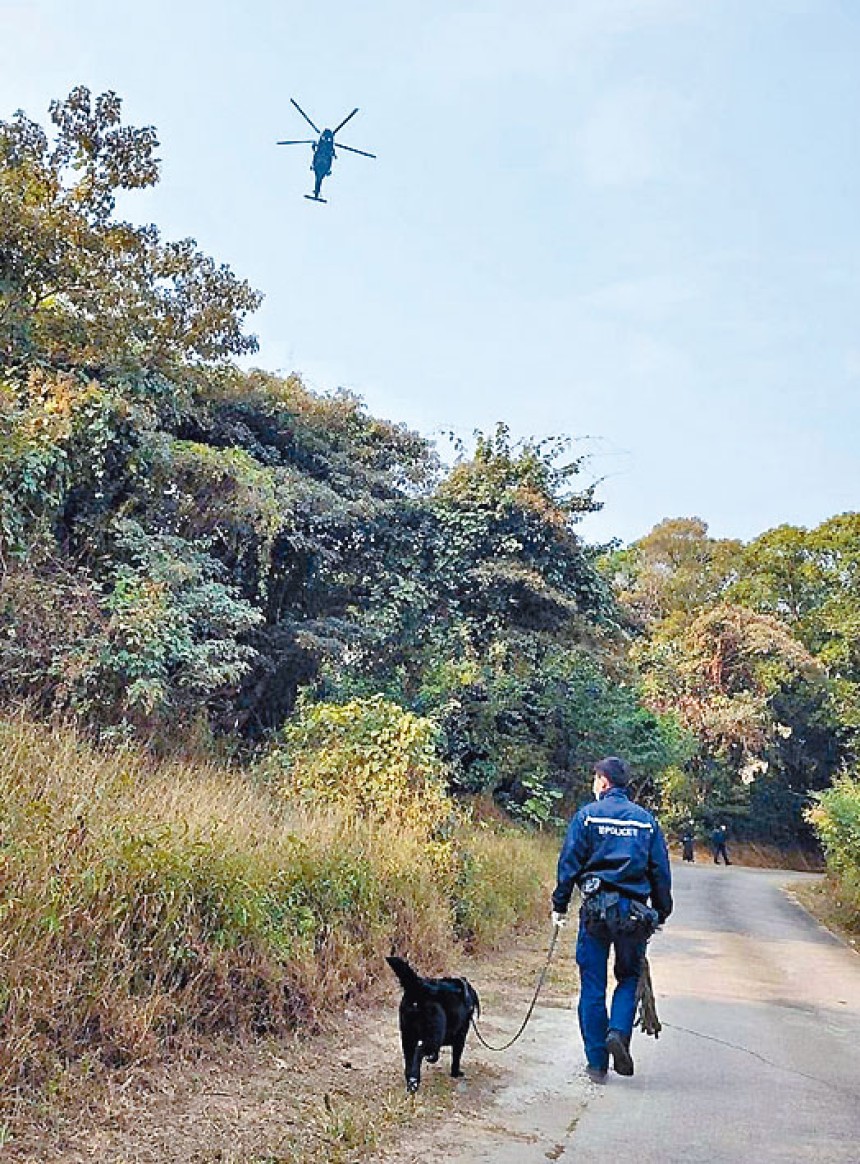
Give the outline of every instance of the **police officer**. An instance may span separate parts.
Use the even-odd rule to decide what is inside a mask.
[[[692,824],[686,828],[681,838],[682,844],[682,857],[684,862],[695,862],[695,857],[694,847],[695,841],[695,836]]]
[[[714,829],[711,836],[713,851],[714,863],[718,863],[721,855],[726,866],[731,864],[727,850],[727,826],[723,824]]]
[[[576,954],[581,980],[578,1016],[587,1059],[587,1073],[594,1081],[604,1082],[611,1057],[615,1072],[629,1077],[635,1072],[630,1047],[636,1004],[636,989],[650,935],[672,913],[671,876],[666,843],[656,818],[628,798],[629,769],[623,760],[612,755],[595,764],[593,787],[595,800],[579,810],[570,823],[559,859],[556,889],[552,895],[553,923],[563,925],[574,886],[579,886],[582,896]],[[609,950],[614,949],[615,987],[608,1016],[606,1002]]]

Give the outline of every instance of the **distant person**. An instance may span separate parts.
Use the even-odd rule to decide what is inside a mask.
[[[653,815],[630,800],[626,790],[629,777],[628,767],[619,757],[608,757],[595,764],[592,788],[595,799],[579,810],[570,822],[559,859],[557,885],[552,897],[553,923],[563,926],[574,887],[578,886],[582,896],[576,952],[581,981],[578,1015],[587,1061],[587,1074],[594,1082],[605,1082],[610,1058],[618,1075],[633,1076],[634,1067],[630,1046],[636,1008],[636,991],[650,935],[672,913],[671,876],[667,847],[659,825]],[[614,951],[615,986],[609,1015],[606,1008],[609,950]]]
[[[711,836],[713,849],[714,863],[718,863],[721,855],[726,866],[731,864],[728,854],[726,842],[727,838],[727,826],[724,824],[714,829]]]
[[[681,838],[682,844],[682,853],[683,861],[688,862],[695,862],[694,846],[695,840],[692,828],[687,828]]]

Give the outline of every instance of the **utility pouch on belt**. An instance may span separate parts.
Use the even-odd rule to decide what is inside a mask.
[[[616,891],[599,889],[587,893],[587,884],[583,889],[583,899],[582,910],[585,927],[588,933],[613,935],[618,929],[621,921],[620,902],[620,894]]]
[[[591,888],[587,881],[583,886],[582,914],[585,927],[588,933],[613,939],[621,934],[649,939],[659,925],[659,919],[656,911],[634,899],[625,898],[626,909],[621,906],[621,893],[600,888]]]
[[[659,925],[659,916],[656,910],[634,899],[630,900],[629,913],[625,923],[630,929],[626,931],[649,938],[653,935]]]

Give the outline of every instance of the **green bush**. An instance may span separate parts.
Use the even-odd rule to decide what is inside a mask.
[[[807,814],[818,834],[825,852],[828,869],[836,885],[840,912],[850,927],[860,933],[860,778],[845,776],[835,782],[832,788],[816,795],[816,804]]]
[[[38,572],[21,566],[0,577],[0,700],[8,706],[20,700],[47,711],[71,713],[100,730],[136,728],[147,734],[175,732],[235,693],[256,654],[241,638],[263,617],[224,580],[224,571],[219,561],[179,537],[148,534],[133,521],[117,522],[111,534],[121,559],[102,585],[83,572],[72,572],[56,566]]]
[[[379,695],[342,703],[305,704],[282,734],[283,747],[273,751],[265,768],[279,777],[285,795],[297,795],[309,803],[336,806],[363,817],[393,820],[431,837],[437,836],[455,821],[456,810],[446,791],[446,770],[439,753],[440,733],[433,721],[408,711]]]

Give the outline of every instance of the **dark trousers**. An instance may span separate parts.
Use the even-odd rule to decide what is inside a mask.
[[[731,863],[728,856],[726,844],[723,840],[714,844],[714,862],[718,864],[721,855],[726,866]]]
[[[620,934],[613,939],[607,932],[588,933],[580,916],[576,953],[581,979],[578,1017],[587,1060],[590,1066],[599,1070],[608,1069],[608,1057],[606,1042],[608,1030],[617,1030],[628,1037],[632,1034],[636,1005],[636,989],[647,947],[647,938]],[[614,973],[616,981],[609,1014],[606,1003],[609,953],[614,949]]]

